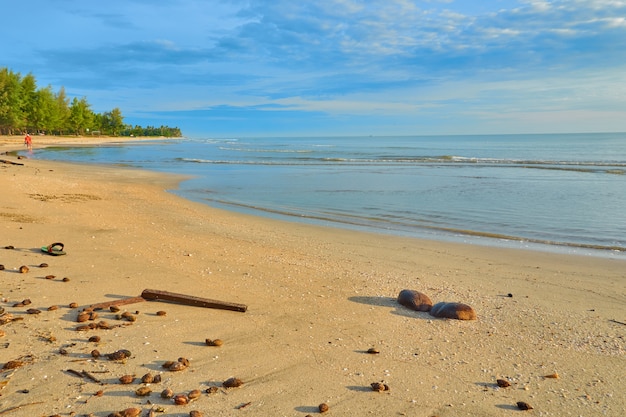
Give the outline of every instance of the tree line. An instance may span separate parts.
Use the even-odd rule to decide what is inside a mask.
[[[95,135],[122,136],[155,136],[178,137],[183,136],[179,128],[164,126],[156,127],[150,126],[146,127],[125,125],[121,110],[117,107],[108,112],[98,113],[92,111],[91,106],[85,97],[79,99],[75,97],[71,100],[66,96],[64,86],[55,93],[50,85],[44,88],[38,88],[35,77],[30,73],[24,76],[7,68],[0,68],[0,134],[9,135],[22,134],[28,132],[55,135]]]

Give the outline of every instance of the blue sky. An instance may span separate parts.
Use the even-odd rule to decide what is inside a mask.
[[[85,97],[97,113],[120,107],[127,124],[179,126],[187,136],[386,135],[526,133],[626,131],[626,0],[301,0],[109,0],[105,2],[77,0],[4,0],[0,36],[0,66],[35,76],[39,87],[65,88],[69,97]]]

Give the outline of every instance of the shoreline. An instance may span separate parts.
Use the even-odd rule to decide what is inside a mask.
[[[379,228],[365,224],[337,221],[331,218],[320,218],[301,216],[297,214],[261,209],[257,207],[240,206],[217,202],[210,207],[239,213],[265,217],[282,221],[291,221],[302,222],[316,226],[335,227],[348,231],[352,230],[370,233],[413,238],[428,241],[449,242],[489,247],[518,249],[570,255],[622,259],[626,260],[626,249],[621,246],[605,246],[599,244],[551,241],[540,239],[527,238],[494,233],[460,229],[453,229],[425,226],[413,231]],[[121,145],[128,144],[137,145],[143,142],[184,139],[185,138],[151,137],[101,137],[69,136],[50,136],[42,135],[37,137],[44,140],[34,144],[34,148],[43,148],[53,146],[87,147],[101,145]],[[22,136],[5,136],[4,141],[0,135],[0,149],[8,143],[12,143],[19,147],[11,151],[20,151],[19,146],[23,141]],[[185,195],[177,194],[185,199]],[[428,235],[434,231],[434,236]]]
[[[0,365],[20,358],[24,366],[0,372],[0,411],[12,416],[91,414],[100,417],[128,407],[140,407],[145,415],[153,407],[163,407],[163,416],[181,416],[198,409],[208,415],[301,416],[318,414],[317,404],[328,403],[332,415],[497,416],[516,409],[517,400],[533,405],[533,415],[620,415],[626,411],[626,400],[620,393],[626,342],[624,333],[626,318],[626,263],[622,260],[440,242],[281,221],[217,209],[165,192],[176,187],[183,177],[140,170],[16,158],[9,155],[5,158],[25,165],[0,164],[3,197],[0,206],[1,307],[18,319],[0,326]],[[134,323],[120,320],[104,309],[98,319],[119,327],[78,332],[77,311],[95,303],[139,296],[146,287],[248,305],[245,313],[150,301],[121,307],[136,316]],[[476,321],[443,320],[399,306],[395,298],[403,288],[425,292],[434,302],[452,301],[470,304],[479,315]],[[177,393],[199,389],[202,396],[187,406],[178,406],[158,395],[167,386]],[[133,356],[121,362],[91,356],[94,348],[105,354],[127,348]],[[164,370],[163,361],[189,358],[190,368],[177,373]],[[68,255],[54,257],[41,253],[40,246],[61,241]],[[142,384],[137,379],[149,372],[162,375],[162,383]],[[232,377],[242,378],[243,387],[223,389],[222,381]],[[370,382],[385,381],[391,391],[372,392]],[[90,372],[100,383],[73,375],[69,370]],[[123,385],[117,380],[124,375],[136,375],[133,385]],[[221,347],[206,346],[206,338],[224,340]],[[153,391],[145,398],[134,392],[144,385]],[[496,378],[510,381],[510,388],[498,388]],[[21,264],[29,267],[29,273],[18,273]],[[27,314],[27,308],[39,309],[40,314]],[[380,354],[365,353],[373,346]],[[30,298],[29,306],[15,306]],[[87,340],[97,334],[99,342]]]

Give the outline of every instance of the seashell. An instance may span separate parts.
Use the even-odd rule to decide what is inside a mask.
[[[100,342],[101,339],[100,336],[94,335],[96,336],[91,336],[88,340],[89,342],[96,343]]]
[[[370,347],[367,351],[368,354],[379,354],[380,352],[379,350],[373,347],[371,349]]]
[[[219,388],[215,386],[212,386],[208,388],[204,391],[208,394],[212,394],[218,392]]]
[[[157,311],[156,314],[158,316],[165,316],[166,314],[166,312],[164,311]]]
[[[121,377],[120,376],[119,380],[121,384],[130,384],[134,381],[135,377],[132,375],[125,375]]]
[[[128,408],[118,413],[122,416],[120,417],[138,417],[141,413],[142,410],[139,408]]]
[[[143,375],[141,379],[141,382],[144,383],[150,383],[154,382],[154,376],[150,373],[146,373],[148,374]]]
[[[328,411],[329,410],[329,406],[325,403],[320,403],[318,407],[320,413],[324,413]]]
[[[168,399],[172,398],[174,395],[173,391],[169,388],[165,388],[160,394],[161,398]]]
[[[223,386],[226,388],[233,388],[240,387],[242,384],[243,386],[243,381],[241,379],[233,377],[231,377],[223,382]]]
[[[49,266],[47,263],[42,263],[38,266],[41,268],[45,268]]]
[[[174,372],[181,371],[187,368],[187,367],[184,363],[180,362],[173,362],[168,368],[169,370]]]
[[[45,276],[45,279],[50,280],[52,280],[56,278],[56,276],[54,275],[49,275]]]
[[[520,401],[516,403],[518,409],[523,410],[531,410],[534,408],[526,402]]]
[[[120,310],[121,309],[117,306],[110,306],[109,309],[111,312],[119,312]]]
[[[69,308],[75,309],[73,308],[78,308],[78,303],[74,302],[73,302],[69,304]]]
[[[214,346],[218,347],[223,345],[223,341],[220,339],[216,339],[212,340],[210,339],[206,339],[205,342],[207,346]]]
[[[188,398],[185,394],[178,394],[173,397],[173,400],[176,405],[185,405],[189,403],[189,399]]]
[[[475,312],[471,306],[465,304],[453,302],[441,302],[434,305],[430,311],[430,315],[439,318],[443,318],[463,320],[476,320],[477,317]]]
[[[194,400],[200,397],[201,395],[201,391],[197,389],[190,391],[187,395],[187,396],[190,400]]]
[[[40,314],[41,312],[41,311],[37,309],[31,308],[32,309],[28,309],[27,308],[26,313],[31,314]]]
[[[189,414],[190,417],[203,417],[203,413],[197,410],[191,410]]]
[[[554,374],[546,375],[543,377],[545,378],[558,379],[559,377],[558,373],[552,373]]]
[[[29,272],[29,268],[27,266],[23,265],[24,266],[20,266],[19,271],[21,273],[27,273]]]
[[[135,392],[136,395],[139,396],[146,396],[150,395],[152,391],[151,390],[149,387],[145,386],[138,388]]]
[[[496,384],[497,382],[498,387],[504,388],[512,386],[511,385],[509,382],[509,381],[502,379],[497,379]]]
[[[47,308],[48,311],[53,311],[58,309],[59,307],[57,305],[53,305]]]
[[[101,355],[99,351],[95,349],[90,352],[92,353],[90,353],[93,358],[99,358]]]
[[[403,289],[399,294],[397,299],[398,303],[412,310],[417,311],[428,311],[432,308],[433,304],[429,297],[425,294],[415,290]]]

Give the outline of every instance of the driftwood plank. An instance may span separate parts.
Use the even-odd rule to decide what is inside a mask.
[[[227,302],[181,294],[164,291],[150,289],[146,289],[142,292],[141,297],[147,300],[169,301],[186,305],[228,310],[235,311],[244,312],[247,310],[247,306],[242,304]]]
[[[146,301],[146,299],[140,296],[138,297],[132,297],[115,300],[96,304],[90,306],[91,309],[95,310],[104,309],[108,308],[112,306],[117,306],[131,304]]]
[[[12,161],[4,159],[0,159],[0,162],[6,164],[17,165],[21,166],[25,165],[23,163],[19,163]]]

